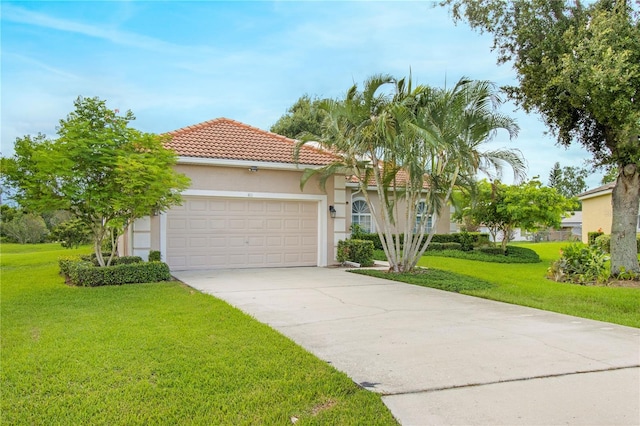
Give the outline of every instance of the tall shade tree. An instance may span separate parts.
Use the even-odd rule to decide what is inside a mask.
[[[562,195],[567,198],[573,198],[588,189],[585,179],[588,177],[589,173],[587,169],[579,167],[569,166],[561,167],[559,162],[556,162],[549,173],[548,186],[557,190]]]
[[[538,110],[560,144],[567,146],[576,141],[582,144],[594,157],[596,164],[617,167],[616,183],[612,196],[611,272],[614,276],[624,271],[640,272],[635,239],[640,197],[640,34],[639,3],[625,0],[601,0],[585,4],[578,0],[569,1],[551,0],[516,0],[507,2],[500,0],[444,0],[441,4],[450,6],[455,20],[465,19],[475,29],[491,33],[494,38],[494,48],[498,50],[500,63],[511,62],[518,74],[519,86],[508,89],[511,97],[527,111]]]
[[[105,101],[95,98],[78,97],[74,103],[75,110],[59,123],[58,138],[52,141],[41,134],[35,137],[26,136],[15,141],[15,157],[2,159],[2,177],[17,189],[16,200],[30,211],[48,211],[54,209],[68,210],[91,230],[97,260],[101,266],[109,265],[115,253],[116,239],[136,219],[161,211],[181,202],[180,192],[188,187],[190,179],[172,169],[177,159],[175,153],[163,147],[163,137],[141,132],[128,126],[134,117],[130,110],[123,115],[106,107]],[[103,241],[111,239],[113,249],[110,257],[105,259],[102,252]]]
[[[500,172],[505,164],[512,165],[517,176],[524,174],[524,164],[517,152],[504,150],[481,152],[481,145],[491,139],[499,129],[506,129],[511,137],[516,135],[517,127],[514,121],[498,113],[496,109],[501,102],[492,84],[461,79],[452,89],[436,89],[425,86],[413,87],[410,78],[398,80],[388,75],[376,75],[366,81],[361,92],[356,85],[349,89],[344,100],[327,100],[320,107],[326,111],[322,134],[306,136],[302,141],[314,140],[341,156],[341,160],[320,169],[308,169],[303,176],[302,185],[313,175],[319,175],[323,181],[339,169],[357,178],[361,192],[369,205],[385,253],[393,271],[404,272],[412,270],[430,243],[436,228],[435,222],[427,233],[428,219],[448,203],[455,188],[470,181],[479,170]],[[371,186],[375,190],[378,202],[373,202],[369,196]]]
[[[319,134],[321,131],[321,124],[323,120],[323,116],[324,112],[318,107],[322,100],[315,98],[312,99],[309,95],[305,94],[296,101],[288,110],[286,114],[279,118],[277,122],[271,126],[270,131],[290,138],[295,139],[304,133]]]

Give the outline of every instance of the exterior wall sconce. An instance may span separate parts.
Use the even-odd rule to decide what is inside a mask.
[[[336,210],[333,205],[330,205],[329,208],[330,217],[333,218],[335,218],[337,213]]]
[[[249,171],[252,172],[256,172],[258,171],[258,167],[256,166],[251,166],[250,168],[249,166]]]

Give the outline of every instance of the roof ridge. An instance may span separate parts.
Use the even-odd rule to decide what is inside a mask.
[[[195,124],[182,127],[165,133],[166,134],[173,134],[180,133],[193,130],[210,125],[216,122],[224,120],[230,120],[223,117],[219,117],[213,119],[207,120],[203,122]]]

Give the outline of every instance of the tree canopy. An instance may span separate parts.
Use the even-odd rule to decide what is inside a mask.
[[[2,159],[2,177],[17,189],[15,200],[29,210],[41,212],[56,209],[67,210],[91,229],[96,256],[101,266],[108,265],[115,254],[115,248],[106,262],[102,255],[102,244],[105,239],[112,239],[114,249],[116,239],[128,225],[138,218],[162,211],[173,205],[181,202],[180,192],[188,187],[189,179],[173,169],[176,159],[175,153],[163,147],[163,137],[139,131],[128,126],[135,117],[131,111],[119,116],[119,111],[107,108],[106,102],[97,98],[78,98],[74,101],[75,110],[59,123],[57,139],[52,140],[41,134],[34,137],[26,136],[16,140],[14,157]]]
[[[494,86],[487,82],[462,79],[452,88],[441,89],[424,86],[414,87],[410,79],[396,79],[387,75],[375,75],[368,79],[360,91],[356,84],[348,90],[344,99],[323,101],[320,106],[326,113],[320,134],[304,136],[302,144],[309,140],[318,141],[326,148],[341,156],[341,160],[323,168],[306,170],[303,176],[302,185],[314,174],[325,180],[339,169],[357,178],[361,191],[368,204],[385,252],[394,272],[412,271],[430,242],[436,227],[427,230],[427,219],[448,203],[454,188],[471,180],[479,170],[499,173],[505,165],[511,165],[519,178],[524,172],[524,163],[517,152],[508,150],[482,151],[482,144],[493,138],[498,130],[505,130],[510,137],[516,135],[518,128],[514,121],[496,111],[501,101]],[[368,192],[373,186],[378,202],[372,202]]]
[[[494,241],[498,241],[498,236],[502,238],[501,242],[502,250],[506,252],[506,246],[513,238],[514,231],[518,228],[529,232],[533,232],[543,229],[560,227],[562,218],[575,208],[576,201],[566,198],[554,188],[543,186],[540,181],[534,180],[518,185],[507,185],[498,181],[490,182],[483,180],[477,186],[473,192],[467,193],[469,200],[465,203],[468,207],[457,217],[469,216],[474,223],[483,225],[487,227]]]
[[[305,94],[296,101],[288,110],[286,114],[279,118],[277,122],[270,128],[271,132],[294,139],[298,138],[305,133],[316,134],[321,134],[321,125],[324,118],[324,111],[319,106],[322,101],[317,98],[312,99],[309,95]]]
[[[516,71],[519,85],[508,89],[509,96],[527,111],[538,111],[560,144],[567,146],[577,141],[593,155],[596,165],[615,165],[619,171],[613,193],[613,209],[611,251],[612,275],[625,271],[640,272],[635,241],[635,230],[640,200],[640,107],[638,102],[640,86],[640,28],[638,4],[625,0],[600,0],[586,4],[580,1],[544,0],[516,0],[507,2],[500,0],[443,0],[441,4],[450,6],[455,20],[467,20],[472,28],[491,33],[494,38],[494,48],[499,52],[499,63],[511,63]]]
[[[556,162],[549,173],[548,186],[554,188],[562,195],[567,198],[573,198],[588,189],[585,179],[587,178],[589,173],[587,169],[578,167],[569,166],[561,167],[559,162]]]

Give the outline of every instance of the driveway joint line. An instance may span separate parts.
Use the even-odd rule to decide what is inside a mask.
[[[615,371],[640,368],[640,364],[626,366],[614,367],[604,369],[584,370],[566,373],[557,373],[553,374],[527,377],[501,380],[486,382],[472,383],[461,385],[448,386],[401,392],[378,392],[382,396],[397,396],[417,394],[437,392],[440,391],[461,389],[478,387],[497,384],[528,381],[539,379],[553,378],[577,375]],[[359,384],[357,384],[365,389],[378,393],[373,387],[365,387]]]

